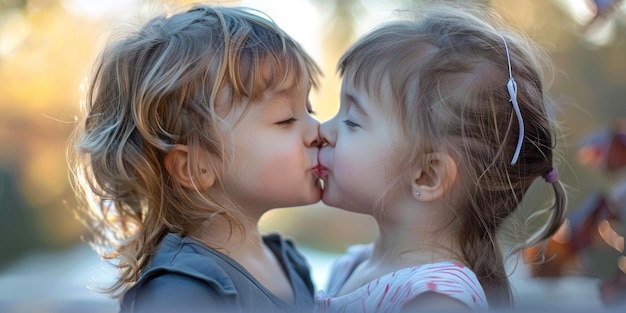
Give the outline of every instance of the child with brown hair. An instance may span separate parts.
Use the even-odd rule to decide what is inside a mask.
[[[290,241],[277,234],[261,235],[256,222],[270,209],[311,204],[320,200],[321,190],[315,171],[319,144],[318,123],[310,114],[312,110],[308,97],[320,73],[316,64],[293,39],[270,20],[253,10],[197,4],[187,10],[155,17],[133,32],[108,44],[97,61],[85,104],[86,111],[73,140],[75,155],[73,164],[74,184],[85,205],[83,217],[95,235],[94,241],[103,257],[116,258],[121,276],[107,291],[121,298],[121,312],[304,312],[313,310],[313,287],[307,262]]]
[[[486,311],[489,307],[498,308],[512,306],[512,295],[497,234],[507,219],[512,217],[530,186],[539,178],[550,186],[554,196],[553,206],[532,212],[545,218],[546,224],[517,248],[533,245],[550,237],[561,226],[566,210],[566,195],[554,163],[555,123],[550,115],[551,103],[544,87],[538,53],[526,38],[506,30],[489,15],[480,10],[442,4],[421,10],[420,18],[389,22],[378,27],[358,40],[339,60],[342,83],[340,110],[334,118],[322,124],[320,131],[324,144],[318,155],[325,183],[322,199],[326,204],[350,211],[374,216],[379,226],[379,235],[373,244],[354,246],[333,265],[327,289],[316,294],[317,312],[417,312],[432,309]]]

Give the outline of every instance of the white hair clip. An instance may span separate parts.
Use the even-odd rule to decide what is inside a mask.
[[[505,46],[507,58],[509,74],[509,79],[507,83],[507,87],[510,97],[510,101],[512,104],[515,112],[517,116],[519,127],[519,132],[518,141],[514,155],[511,164],[517,163],[521,149],[524,136],[524,124],[520,110],[517,100],[517,84],[512,75],[510,54],[507,43],[504,36],[502,34],[501,36]]]

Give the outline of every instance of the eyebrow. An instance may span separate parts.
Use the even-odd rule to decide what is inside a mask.
[[[359,101],[357,96],[351,93],[347,92],[346,95],[347,99],[356,109],[358,111],[364,116],[369,118],[369,116],[363,106],[360,101]]]

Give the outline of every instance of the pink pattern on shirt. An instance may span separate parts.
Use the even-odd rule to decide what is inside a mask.
[[[460,301],[476,312],[487,312],[488,306],[484,291],[475,275],[469,268],[457,262],[441,262],[416,266],[399,270],[381,277],[348,294],[340,296],[336,295],[353,270],[371,251],[372,245],[360,245],[350,248],[349,252],[336,261],[331,270],[331,279],[327,291],[318,291],[315,297],[316,312],[345,313],[387,313],[399,312],[404,305],[422,293],[432,291],[451,297]]]

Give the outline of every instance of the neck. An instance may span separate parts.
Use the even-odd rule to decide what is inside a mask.
[[[219,251],[236,259],[238,255],[246,254],[247,255],[259,253],[264,253],[264,246],[262,240],[262,236],[258,228],[259,218],[253,218],[246,216],[241,222],[241,228],[230,224],[228,219],[222,215],[217,215],[208,222],[204,223],[200,228],[190,234],[190,235],[206,245]]]
[[[450,219],[436,213],[443,211],[430,208],[415,208],[413,202],[411,207],[396,207],[385,211],[385,216],[378,217],[379,234],[375,242],[372,256],[370,261],[382,264],[394,263],[398,266],[410,266],[447,260],[460,261],[461,255],[454,235],[451,231]],[[400,215],[393,215],[394,211],[404,213]]]
[[[197,231],[195,237],[206,245],[215,249],[227,255],[240,265],[261,284],[277,296],[289,303],[293,303],[294,297],[288,275],[285,269],[281,264],[280,257],[274,254],[272,250],[264,244],[261,233],[258,229],[258,224],[260,217],[243,216],[241,227],[232,227],[227,219],[222,215],[216,217]]]

